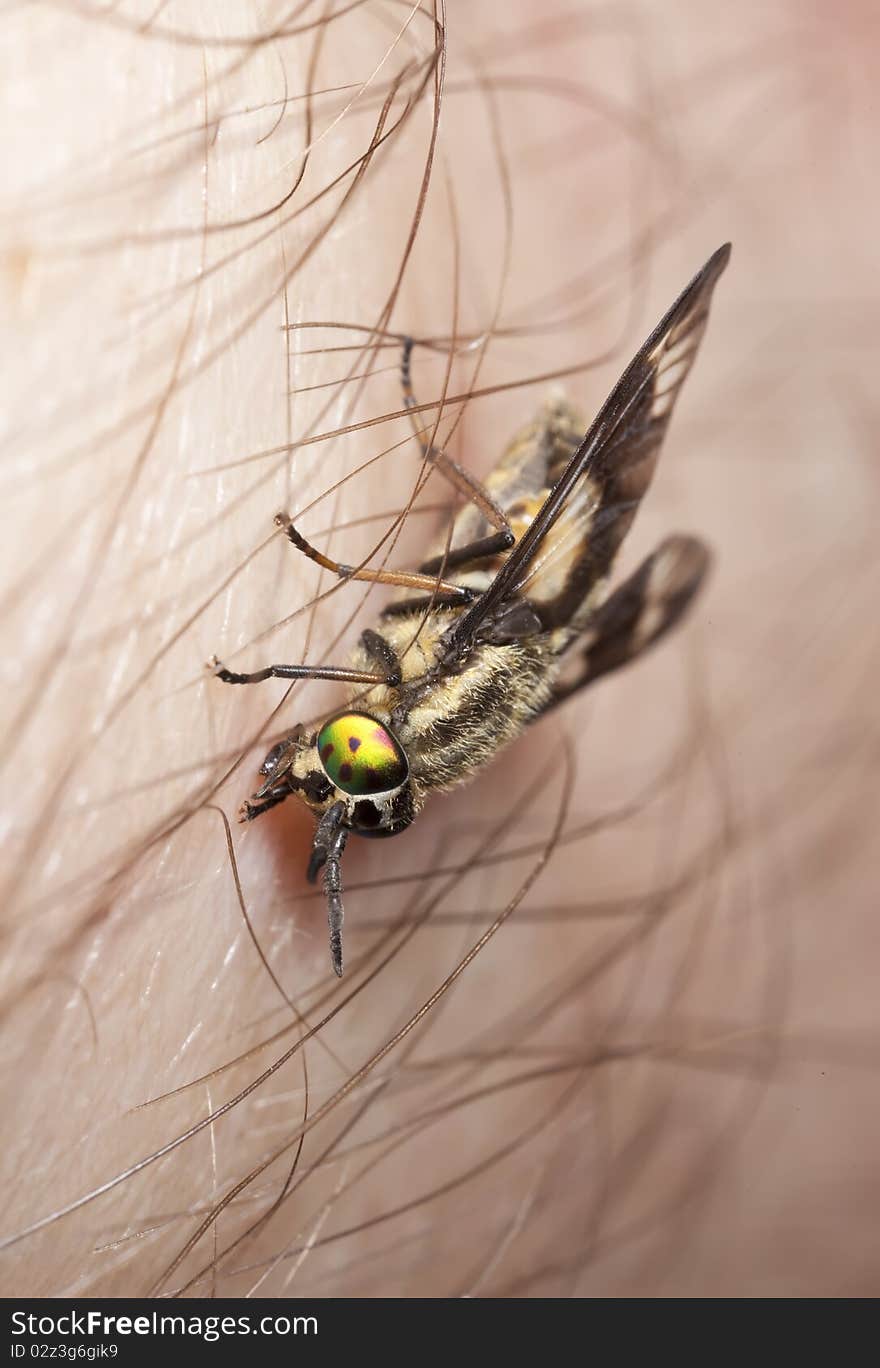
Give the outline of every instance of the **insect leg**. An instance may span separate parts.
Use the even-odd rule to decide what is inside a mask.
[[[252,799],[245,800],[239,809],[238,818],[239,822],[249,822],[262,815],[273,807],[284,801],[290,794],[290,788],[285,785],[282,791],[271,791],[266,797],[256,801]]]
[[[581,668],[575,678],[558,684],[550,701],[543,711],[548,711],[601,676],[628,664],[657,642],[683,617],[703,583],[710,565],[710,552],[702,542],[690,536],[677,535],[666,539],[606,601],[590,620],[583,635]]]
[[[282,512],[276,515],[275,524],[282,528],[293,545],[310,559],[341,578],[384,584],[427,592],[432,603],[468,605],[477,597],[471,589],[438,578],[445,570],[492,557],[514,545],[515,537],[507,517],[481,484],[454,460],[428,442],[411,413],[413,428],[425,458],[440,470],[452,486],[477,508],[496,531],[465,546],[453,549],[422,564],[417,572],[369,569],[340,563],[321,553],[306,540],[293,524],[289,514]],[[408,337],[404,342],[401,370],[405,407],[410,411],[418,407],[411,383],[410,357],[415,342]]]
[[[436,574],[387,570],[374,570],[342,564],[324,555],[311,545],[297,530],[286,513],[279,513],[275,518],[276,524],[284,529],[290,542],[306,556],[342,579],[364,581],[436,593],[446,601],[461,605],[471,603],[476,595],[472,590],[438,578]]]
[[[393,686],[400,682],[400,667],[398,658],[388,643],[376,632],[367,628],[361,636],[366,654],[379,665],[378,671],[363,671],[342,667],[275,664],[254,672],[240,673],[230,671],[214,656],[208,666],[222,682],[234,684],[248,684],[260,682],[270,678],[299,679],[321,679],[360,684],[385,684]],[[290,747],[292,736],[277,744],[262,763],[261,773],[270,776],[257,798],[270,797],[267,803],[245,805],[243,820],[250,820],[283,798],[270,796],[270,787],[275,777],[278,761]]]
[[[251,673],[237,673],[229,670],[214,656],[208,666],[222,682],[233,684],[248,684],[260,682],[270,678],[296,679],[314,679],[331,680],[352,683],[379,684],[388,682],[385,674],[338,667],[276,664]]]
[[[377,663],[386,673],[386,683],[395,688],[401,681],[401,672],[399,656],[389,642],[380,634],[369,628],[362,631],[361,640],[365,652],[369,658]]]
[[[456,606],[460,601],[447,599],[441,594],[432,594],[398,600],[394,600],[385,605],[382,610],[382,618],[420,614],[439,606],[449,605]]]
[[[430,444],[416,418],[417,401],[412,388],[411,371],[411,355],[415,340],[407,336],[404,340],[401,364],[401,378],[405,408],[409,410],[414,432],[424,458],[441,471],[450,484],[480,511],[488,522],[496,529],[495,533],[431,559],[419,567],[423,574],[436,573],[481,559],[489,558],[509,549],[514,544],[515,538],[507,517],[482,484],[443,451]]]

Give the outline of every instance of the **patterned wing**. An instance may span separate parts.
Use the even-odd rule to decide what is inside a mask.
[[[609,597],[593,615],[579,640],[582,648],[575,673],[558,681],[544,713],[595,680],[636,660],[680,621],[698,592],[710,568],[711,556],[705,545],[693,536],[675,535],[665,540]]]
[[[514,547],[490,587],[458,620],[447,636],[446,658],[464,658],[478,638],[488,633],[501,640],[505,615],[513,622],[526,597],[545,631],[570,622],[595,585],[608,575],[617,551],[650,483],[674,404],[695,357],[706,326],[713,290],[730,257],[729,243],[716,251],[665,315],[621,377],[526,533]],[[559,592],[549,601],[528,593],[564,556],[569,560]]]

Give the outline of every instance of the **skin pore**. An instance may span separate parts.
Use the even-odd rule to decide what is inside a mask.
[[[59,4],[4,15],[3,382],[3,1064],[3,1288],[8,1294],[517,1295],[852,1293],[875,1290],[870,1193],[878,1180],[872,813],[877,784],[873,326],[875,237],[864,199],[877,136],[867,121],[869,18],[855,5],[846,23],[754,4],[722,35],[703,5],[566,7],[540,20],[533,5],[283,4]],[[646,503],[619,559],[619,578],[671,531],[695,531],[716,549],[715,576],[687,626],[653,655],[560,710],[460,792],[432,802],[409,833],[387,842],[350,841],[344,860],[347,974],[339,984],[329,970],[325,903],[303,878],[314,824],[292,800],[245,829],[233,820],[270,745],[299,721],[312,724],[344,697],[331,683],[224,687],[203,668],[214,652],[237,670],[279,661],[342,664],[387,591],[337,582],[297,553],[272,522],[286,508],[320,549],[353,565],[412,567],[455,509],[454,491],[422,468],[399,391],[400,336],[412,332],[418,421],[478,476],[557,383],[590,414],[654,323],[712,249],[730,237],[735,251]]]

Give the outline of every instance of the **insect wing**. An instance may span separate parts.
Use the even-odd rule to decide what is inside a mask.
[[[557,682],[547,711],[596,679],[631,663],[656,643],[681,620],[700,589],[710,568],[711,557],[707,547],[696,537],[676,535],[666,539],[609,597],[592,617],[583,635],[579,663],[573,676]]]
[[[675,400],[690,369],[705,329],[713,290],[730,257],[729,243],[717,250],[674,303],[626,369],[532,523],[510,554],[488,590],[461,616],[447,639],[449,655],[465,656],[483,626],[503,612],[513,597],[527,589],[532,574],[548,570],[552,555],[570,554],[572,537],[586,541],[578,564],[576,594],[579,602],[609,570],[651,480]],[[556,528],[553,551],[542,556],[542,547],[551,530],[565,517],[572,525]],[[551,625],[545,604],[538,611],[547,625]]]

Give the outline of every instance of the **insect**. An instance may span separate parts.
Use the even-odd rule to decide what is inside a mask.
[[[652,478],[671,412],[705,330],[713,289],[730,256],[729,243],[716,251],[671,307],[633,359],[588,429],[564,399],[549,400],[535,421],[515,438],[483,486],[442,451],[431,446],[413,420],[423,453],[468,500],[442,549],[412,573],[355,568],[332,561],[309,544],[284,513],[275,518],[296,548],[340,577],[390,584],[399,590],[373,628],[363,631],[349,668],[275,664],[252,673],[234,673],[214,659],[213,671],[225,683],[246,684],[272,678],[338,680],[353,686],[349,709],[331,716],[315,733],[298,726],[268,753],[259,770],[265,780],[240,811],[240,820],[249,822],[294,793],[318,818],[306,877],[313,883],[323,869],[333,970],[343,975],[341,858],[349,835],[393,836],[410,826],[430,793],[464,783],[529,725],[597,678],[634,660],[679,621],[699,590],[710,563],[707,547],[691,535],[671,535],[612,593],[607,590],[612,564]],[[406,408],[416,408],[410,377],[411,342],[405,343],[402,369]]]

